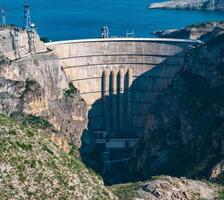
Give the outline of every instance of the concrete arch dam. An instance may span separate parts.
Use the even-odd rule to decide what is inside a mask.
[[[47,46],[55,51],[59,58],[64,71],[67,77],[81,93],[81,95],[88,105],[89,115],[89,123],[88,127],[89,131],[96,133],[96,137],[100,137],[98,134],[103,131],[110,135],[110,138],[135,138],[142,133],[144,126],[147,112],[152,104],[163,89],[167,87],[174,75],[184,64],[185,55],[190,46],[200,42],[193,40],[169,39],[148,38],[150,39],[140,38],[111,38],[107,39],[94,39],[66,41],[47,43]]]

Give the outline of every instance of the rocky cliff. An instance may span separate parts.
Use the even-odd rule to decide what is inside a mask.
[[[49,140],[49,135],[43,127],[41,129],[36,127],[43,125],[32,122],[32,127],[27,123],[29,125],[25,125],[0,114],[0,167],[0,200],[19,199],[31,199],[60,200],[64,199],[83,200],[97,199],[104,200],[116,200],[117,198],[103,186],[102,180],[84,166],[78,157],[77,149],[75,147],[71,149],[70,153],[68,154],[59,149],[58,147]]]
[[[173,0],[169,1],[161,2],[157,3],[153,3],[149,5],[149,8],[154,9],[195,9],[212,10],[224,10],[224,1],[222,0]]]
[[[145,128],[145,134],[135,151],[135,155],[129,165],[130,173],[137,178],[147,178],[152,175],[161,174],[167,174],[177,176],[184,176],[196,178],[210,178],[213,169],[217,169],[216,177],[222,176],[222,168],[220,164],[224,157],[224,106],[223,102],[224,94],[224,39],[224,30],[220,29],[209,32],[202,36],[204,43],[198,47],[193,47],[186,57],[186,62],[185,67],[176,74],[172,82],[168,87],[158,98],[152,109],[149,112],[148,119]]]
[[[36,32],[31,33],[14,27],[11,27],[0,30],[0,52],[1,56],[0,65],[0,112],[10,115],[17,115],[22,116],[24,112],[27,115],[35,115],[43,117],[47,120],[68,139],[69,143],[73,143],[80,147],[80,137],[87,124],[87,119],[86,115],[87,111],[85,103],[80,96],[78,91],[74,88],[72,84],[69,84],[59,64],[58,59],[52,51],[48,50],[40,40]]]

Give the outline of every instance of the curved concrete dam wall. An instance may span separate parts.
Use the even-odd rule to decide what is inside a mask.
[[[82,97],[87,103],[89,110],[89,130],[94,131],[104,131],[108,132],[115,137],[136,137],[138,133],[142,132],[146,118],[146,114],[150,108],[151,104],[155,101],[160,92],[166,88],[175,74],[184,64],[185,55],[190,46],[199,41],[187,40],[165,39],[118,38],[117,38],[109,39],[77,40],[71,41],[67,41],[48,43],[47,46],[53,49],[58,56],[63,69],[68,78],[80,92]]]

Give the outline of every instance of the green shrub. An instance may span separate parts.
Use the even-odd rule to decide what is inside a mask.
[[[13,112],[15,113],[11,114],[11,117],[19,121],[21,121],[24,127],[31,126],[37,128],[45,129],[48,128],[52,128],[53,130],[53,125],[49,122],[41,117],[32,115],[28,115],[24,113],[20,112]],[[29,129],[26,128],[26,132],[27,132],[29,136],[33,136],[36,131],[31,128]]]
[[[37,82],[34,80],[32,80],[26,79],[25,84],[25,92],[24,90],[25,93],[30,91],[32,86],[33,85]]]
[[[22,149],[26,151],[31,150],[32,149],[32,145],[31,144],[27,144],[17,141],[16,140],[16,145]]]
[[[72,83],[69,83],[69,88],[64,91],[64,96],[66,97],[70,97],[74,95],[77,90],[76,89]]]

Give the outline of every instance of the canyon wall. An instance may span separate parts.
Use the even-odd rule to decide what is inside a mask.
[[[36,32],[32,32],[32,38],[30,35],[31,33],[14,27],[0,29],[0,51],[1,55],[0,76],[0,112],[10,115],[20,115],[24,113],[28,115],[36,115],[44,118],[53,124],[55,128],[65,136],[70,142],[80,146],[80,138],[83,131],[86,127],[87,122],[86,113],[86,104],[80,96],[78,91],[70,85],[61,69],[57,56],[51,51],[46,48],[45,44],[40,41]]]
[[[224,79],[223,75],[224,59],[224,32],[222,28],[218,28],[213,31],[205,33],[202,37],[204,44],[190,50],[185,65],[174,77],[171,84],[163,92],[156,101],[148,115],[144,136],[136,149],[133,157],[129,163],[129,167],[132,175],[136,177],[147,178],[152,175],[159,174],[167,174],[175,176],[182,176],[202,178],[214,178],[214,173],[217,178],[222,172],[222,162],[224,149],[223,134],[224,120],[223,109],[224,107],[223,102],[224,92],[223,94]]]

